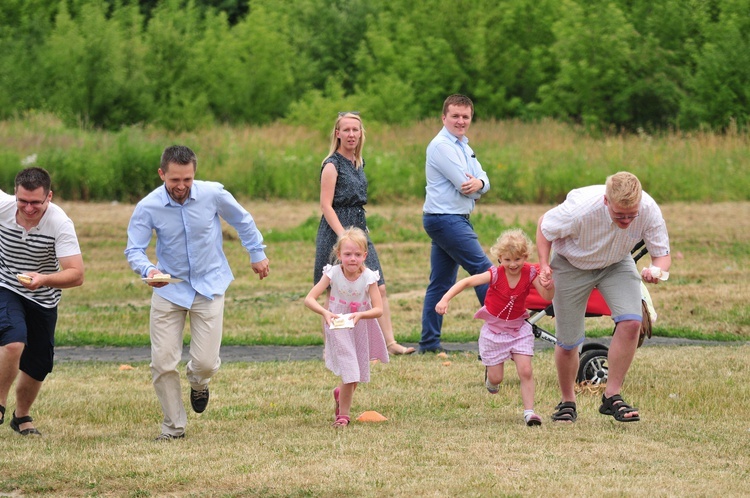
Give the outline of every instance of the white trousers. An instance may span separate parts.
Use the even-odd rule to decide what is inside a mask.
[[[150,315],[151,365],[152,381],[163,411],[162,433],[178,436],[184,434],[187,421],[187,415],[182,399],[180,376],[177,368],[182,356],[183,335],[186,318],[190,317],[191,338],[186,372],[191,388],[198,390],[205,389],[211,378],[219,369],[221,362],[219,355],[222,336],[223,322],[224,295],[215,296],[213,301],[197,294],[190,309],[176,305],[153,292]]]

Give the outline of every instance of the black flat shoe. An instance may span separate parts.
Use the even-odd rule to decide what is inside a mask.
[[[192,408],[196,413],[200,413],[204,412],[208,404],[209,400],[209,388],[207,387],[201,391],[197,391],[191,388],[190,395],[190,399]]]
[[[41,433],[35,428],[30,428],[22,430],[20,429],[20,425],[26,423],[33,422],[33,419],[29,416],[20,417],[16,417],[15,412],[13,414],[10,424],[11,429],[12,429],[22,435],[22,436],[35,435],[41,436]]]
[[[4,417],[6,409],[5,406],[0,405],[0,424],[1,426],[4,422]]]
[[[442,347],[436,347],[438,348],[424,349],[420,349],[418,353],[421,355],[428,353],[432,353],[436,354],[443,353],[449,353],[450,351],[445,349]]]

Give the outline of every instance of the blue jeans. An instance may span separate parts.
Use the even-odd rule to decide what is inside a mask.
[[[423,308],[420,350],[431,351],[441,347],[440,337],[443,317],[435,311],[435,307],[442,297],[456,282],[459,265],[472,275],[487,271],[492,265],[481,246],[469,220],[465,216],[449,214],[424,214],[423,219],[423,227],[432,240],[430,261],[431,265],[430,281],[426,291]],[[480,304],[483,305],[488,285],[474,287]]]

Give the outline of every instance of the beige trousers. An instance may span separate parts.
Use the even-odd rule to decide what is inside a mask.
[[[190,357],[186,367],[187,379],[192,389],[203,390],[220,367],[221,361],[219,355],[222,336],[224,295],[216,296],[212,301],[198,294],[189,309],[176,305],[154,293],[152,297],[150,317],[151,365],[152,381],[163,411],[162,433],[178,436],[184,433],[187,421],[187,415],[182,399],[180,376],[177,368],[182,356],[182,347],[183,335],[186,318],[190,317],[191,338],[189,352]]]

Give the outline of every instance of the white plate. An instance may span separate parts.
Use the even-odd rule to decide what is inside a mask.
[[[353,328],[354,324],[350,314],[344,314],[340,315],[339,319],[334,320],[337,321],[343,319],[339,325],[332,323],[329,329],[333,330],[336,329],[346,329]]]
[[[649,268],[651,273],[652,277],[657,278],[662,281],[667,281],[669,277],[669,272],[665,271],[660,268],[655,266],[652,266]]]
[[[182,279],[176,278],[172,277],[174,278],[165,279],[153,278],[142,278],[142,281],[146,283],[157,283],[161,282],[172,283],[177,283],[182,282]]]

